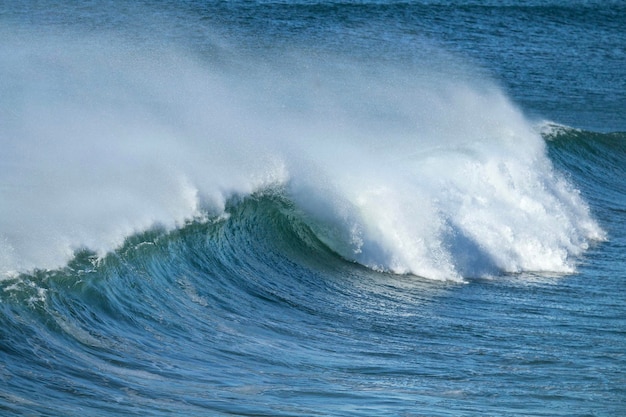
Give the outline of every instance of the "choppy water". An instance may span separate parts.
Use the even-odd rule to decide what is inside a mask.
[[[625,295],[626,180],[626,10],[620,2],[243,2],[59,3],[43,1],[23,5],[3,3],[0,13],[0,409],[8,415],[512,415],[614,416],[626,413],[626,304]]]

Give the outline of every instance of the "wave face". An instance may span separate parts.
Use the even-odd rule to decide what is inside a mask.
[[[463,413],[469,397],[476,395],[480,404],[473,413],[480,416],[485,407],[484,396],[517,396],[520,388],[530,393],[510,406],[540,411],[546,408],[544,394],[533,397],[530,392],[550,390],[572,393],[571,376],[563,387],[553,387],[553,380],[580,373],[581,346],[604,358],[621,358],[622,334],[618,303],[584,316],[585,326],[570,325],[581,316],[580,303],[608,295],[612,274],[599,279],[590,293],[588,276],[620,267],[610,260],[622,253],[624,236],[612,236],[611,249],[569,284],[549,274],[500,275],[497,280],[471,280],[468,285],[379,272],[348,261],[327,243],[330,234],[319,230],[319,211],[304,211],[287,183],[226,201],[219,215],[199,217],[171,230],[163,226],[129,236],[121,246],[103,256],[88,250],[78,251],[65,267],[6,277],[0,284],[0,330],[3,390],[0,394],[0,409],[12,414],[75,415],[233,415],[294,415],[329,414],[384,415],[416,404],[429,414],[442,410],[439,400]],[[596,134],[554,126],[544,137],[558,167],[575,166],[583,177],[588,169],[604,179],[621,166],[603,163],[624,157],[624,135]],[[585,378],[618,387],[622,373],[594,355],[594,369]],[[593,180],[587,183],[599,198],[621,199],[613,178],[608,190],[598,192]],[[605,329],[601,353],[596,346],[596,339],[583,337],[589,327],[594,334],[599,326]],[[620,409],[621,400],[608,399],[601,408],[610,412]],[[566,406],[578,410],[590,406],[577,395]],[[609,207],[598,214],[608,222],[622,206]],[[543,315],[549,313],[561,326],[558,331],[548,326]],[[507,319],[494,329],[492,308]],[[587,146],[595,150],[597,158],[587,158]],[[511,384],[513,391],[502,392],[502,383]],[[555,336],[559,341],[558,354],[552,351]],[[478,394],[473,391],[477,379],[481,380]],[[581,396],[588,390],[574,387]],[[503,407],[499,400],[488,407]],[[453,357],[453,370],[445,365]]]
[[[287,56],[233,57],[214,64],[174,49],[130,47],[114,37],[89,37],[78,40],[51,32],[45,40],[5,33],[2,109],[10,117],[0,133],[8,140],[2,155],[1,270],[3,274],[61,267],[81,248],[103,255],[121,246],[128,237],[157,226],[172,230],[198,218],[221,215],[228,200],[279,186],[319,239],[340,256],[377,270],[441,279],[454,279],[524,271],[573,272],[577,259],[590,242],[604,237],[577,191],[550,163],[542,137],[495,84],[448,57],[410,70],[330,56],[313,60],[295,52]]]

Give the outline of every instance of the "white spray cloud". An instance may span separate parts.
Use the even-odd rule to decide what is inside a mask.
[[[287,57],[243,58],[234,65],[218,67],[166,47],[144,50],[111,36],[71,37],[54,33],[44,38],[5,33],[0,46],[0,109],[2,113],[0,169],[0,273],[61,266],[82,246],[104,254],[120,245],[126,237],[158,224],[171,229],[207,210],[219,214],[230,195],[246,195],[278,182],[284,186],[320,237],[342,256],[373,268],[442,279],[506,271],[535,270],[572,271],[574,259],[592,239],[603,236],[576,191],[554,171],[546,155],[542,139],[496,86],[466,73],[461,77],[417,67],[406,71],[387,65],[367,64],[329,57],[322,63],[294,52]]]

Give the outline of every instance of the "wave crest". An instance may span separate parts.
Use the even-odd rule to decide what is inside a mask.
[[[0,271],[59,267],[83,246],[102,254],[120,246],[126,237],[158,224],[171,230],[204,213],[220,214],[234,195],[245,196],[274,185],[282,186],[319,238],[344,257],[375,269],[445,279],[527,270],[573,271],[576,257],[602,233],[576,190],[551,166],[543,140],[498,87],[455,62],[407,68],[328,57],[320,63],[295,52],[287,57],[247,57],[219,64],[171,50],[128,48],[120,39],[51,36],[46,39],[4,33],[0,54],[6,58],[0,73],[2,91],[21,93],[2,95],[0,106],[11,117],[0,132],[9,141],[1,157]]]

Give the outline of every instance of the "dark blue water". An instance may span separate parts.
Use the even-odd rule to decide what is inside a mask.
[[[622,2],[425,2],[202,2],[39,2],[0,4],[0,413],[8,415],[77,416],[147,415],[572,416],[616,416],[626,414],[626,35],[626,8]]]

